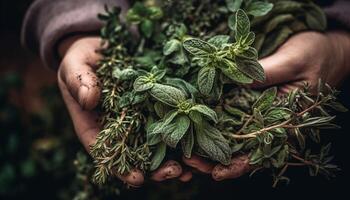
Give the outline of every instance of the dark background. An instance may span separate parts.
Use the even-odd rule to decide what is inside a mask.
[[[69,199],[74,192],[69,187],[73,180],[74,175],[73,160],[76,151],[81,148],[76,139],[56,85],[56,72],[44,68],[37,56],[22,48],[19,41],[21,24],[25,11],[30,4],[31,0],[1,0],[0,7],[0,103],[0,129],[1,142],[0,153],[0,199],[50,199]],[[251,197],[266,198],[319,198],[349,196],[349,150],[350,112],[337,116],[337,122],[343,129],[327,131],[323,138],[323,143],[332,142],[332,152],[335,156],[334,162],[343,169],[335,179],[327,180],[322,177],[309,177],[307,169],[290,170],[287,174],[292,179],[288,186],[283,185],[275,189],[271,188],[271,180],[269,174],[262,173],[251,178],[245,176],[239,179],[220,182],[213,182],[210,178],[196,175],[194,181],[186,184],[178,185],[174,180],[160,184],[151,183],[142,188],[123,193],[121,199],[149,198],[154,199],[224,199],[224,197],[232,199],[247,199]],[[348,79],[341,89],[340,100],[346,107],[350,108],[350,86]],[[42,148],[56,140],[58,144],[43,152]],[[5,145],[15,144],[11,151]],[[44,156],[44,161],[40,161],[40,156]],[[35,149],[39,145],[39,150]]]

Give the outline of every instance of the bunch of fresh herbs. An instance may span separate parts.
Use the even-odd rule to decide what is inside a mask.
[[[104,41],[103,56],[98,73],[102,86],[102,98],[100,106],[103,129],[99,134],[96,142],[90,149],[95,162],[96,171],[93,179],[98,183],[104,183],[110,176],[128,173],[132,168],[137,168],[146,173],[157,169],[166,157],[178,157],[183,155],[188,158],[195,154],[225,165],[230,164],[231,157],[248,153],[254,172],[263,169],[271,169],[274,179],[274,185],[281,180],[288,180],[283,174],[289,166],[308,166],[311,175],[322,174],[331,177],[338,167],[329,163],[333,159],[329,154],[329,145],[321,147],[320,153],[312,154],[308,147],[309,141],[320,142],[320,129],[338,127],[332,123],[334,117],[330,113],[331,109],[341,111],[347,110],[334,98],[337,92],[326,84],[320,83],[316,94],[311,94],[309,86],[292,91],[288,94],[278,96],[276,87],[269,88],[264,91],[255,91],[247,87],[251,82],[265,82],[264,70],[257,60],[274,52],[290,35],[303,30],[323,31],[326,27],[325,15],[319,7],[309,0],[298,1],[286,0],[228,0],[224,1],[204,0],[183,0],[149,1],[135,1],[126,14],[126,24],[119,21],[120,9],[114,8],[99,16],[105,23],[100,35]]]

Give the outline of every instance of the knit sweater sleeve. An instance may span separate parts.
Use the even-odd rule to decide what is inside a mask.
[[[35,0],[26,13],[22,27],[21,40],[23,45],[38,53],[46,66],[57,69],[59,65],[59,61],[57,53],[57,44],[59,40],[69,35],[80,33],[96,32],[100,29],[102,25],[101,21],[97,17],[98,14],[104,12],[104,5],[122,7],[122,13],[126,11],[128,5],[126,0],[45,0]]]

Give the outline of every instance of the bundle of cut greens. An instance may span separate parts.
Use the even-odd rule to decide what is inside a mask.
[[[156,0],[152,1],[135,1],[127,13],[125,24],[119,21],[120,9],[106,9],[107,13],[99,16],[106,24],[100,32],[104,42],[103,56],[98,73],[102,85],[101,118],[103,129],[99,134],[96,142],[91,148],[91,153],[95,161],[96,171],[93,179],[98,183],[103,183],[114,174],[125,174],[135,167],[146,173],[157,169],[166,158],[180,159],[182,155],[189,158],[194,154],[227,166],[233,156],[249,154],[250,164],[256,170],[271,169],[275,183],[287,179],[283,174],[289,166],[309,166],[311,175],[322,174],[331,177],[338,167],[329,163],[332,158],[329,154],[330,145],[320,147],[320,153],[312,154],[308,146],[311,141],[320,142],[320,129],[338,127],[331,122],[335,118],[328,113],[332,109],[340,111],[347,110],[334,98],[337,92],[325,84],[320,83],[316,94],[311,94],[307,85],[280,97],[275,86],[263,91],[255,91],[245,86],[255,82],[265,82],[264,70],[257,60],[272,53],[291,35],[304,30],[323,31],[326,27],[325,16],[321,9],[310,0],[293,1],[289,0],[228,0],[224,1],[212,0]]]

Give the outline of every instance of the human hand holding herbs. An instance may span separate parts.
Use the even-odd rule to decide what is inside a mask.
[[[63,58],[58,71],[58,81],[61,92],[73,122],[75,130],[80,140],[86,149],[89,150],[91,145],[95,143],[96,137],[101,130],[97,114],[93,110],[100,100],[101,92],[99,81],[95,73],[98,66],[97,64],[101,57],[98,51],[101,47],[101,39],[97,36],[75,36],[65,40],[59,47],[59,53]],[[175,161],[169,160],[153,174],[152,179],[156,181],[161,181],[177,177],[186,182],[191,175],[189,172],[182,172],[181,166]],[[133,186],[138,186],[142,184],[144,179],[142,172],[135,169],[127,175],[119,176],[120,179]]]
[[[253,90],[246,87],[256,82],[270,81],[272,77],[267,58],[261,61],[263,67],[258,61],[258,52],[265,56],[271,55],[291,34],[304,30],[325,30],[324,14],[312,2],[280,1],[276,0],[269,2],[256,0],[248,1],[187,1],[163,1],[158,7],[155,2],[149,6],[137,1],[127,14],[127,22],[138,25],[141,35],[139,41],[130,39],[129,26],[118,22],[119,9],[107,10],[107,14],[99,17],[107,23],[101,31],[101,36],[106,46],[101,52],[103,56],[99,63],[97,74],[101,81],[102,99],[99,108],[102,114],[101,119],[103,127],[91,149],[91,154],[95,161],[96,170],[93,179],[98,183],[103,183],[109,180],[111,174],[128,174],[134,167],[147,174],[158,169],[165,159],[183,159],[185,163],[204,172],[211,173],[216,180],[236,177],[252,169],[256,171],[264,169],[272,170],[274,185],[283,180],[289,180],[283,175],[289,166],[308,166],[311,175],[321,174],[331,176],[338,170],[337,166],[330,164],[329,145],[321,147],[320,154],[313,154],[306,146],[311,140],[319,143],[320,129],[336,127],[330,122],[335,118],[329,113],[330,107],[343,112],[345,108],[335,101],[336,91],[319,81],[316,94],[310,93],[310,87],[305,85],[283,96],[277,96],[277,87],[272,87],[262,92]],[[204,159],[218,164],[213,170],[213,165],[203,162]],[[265,76],[263,65],[267,71]]]

